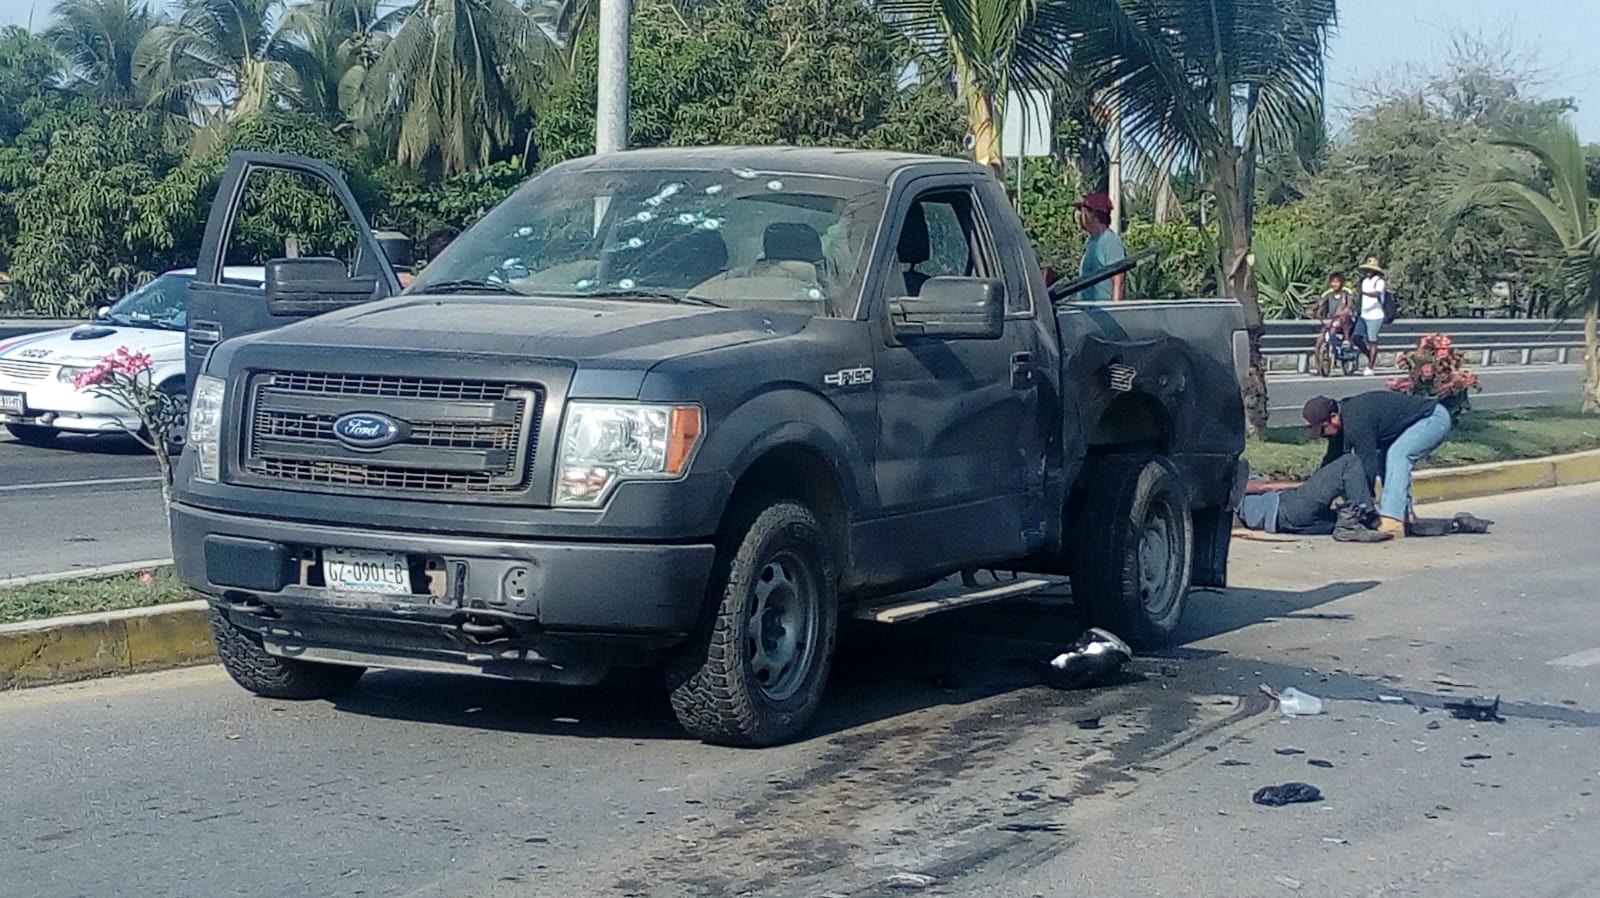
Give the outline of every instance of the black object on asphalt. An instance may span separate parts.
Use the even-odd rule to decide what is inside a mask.
[[[1335,766],[1333,762],[1321,759],[1311,759],[1307,761],[1308,765],[1324,769],[1331,769]]]
[[[1059,689],[1079,689],[1103,683],[1132,657],[1132,649],[1118,637],[1104,629],[1092,628],[1082,634],[1075,643],[1048,663],[1045,673],[1046,684]]]
[[[1443,707],[1451,712],[1456,719],[1471,720],[1481,722],[1505,722],[1499,715],[1500,697],[1498,696],[1491,702],[1484,698],[1468,699],[1458,702],[1450,702],[1444,703]]]
[[[1407,532],[1408,536],[1431,537],[1458,534],[1486,534],[1494,521],[1477,517],[1462,511],[1451,518],[1419,518],[1407,524]]]
[[[1087,730],[1096,730],[1101,728],[1101,721],[1099,717],[1083,718],[1075,722],[1078,729]]]
[[[1294,803],[1309,803],[1321,801],[1324,797],[1318,788],[1302,782],[1291,782],[1276,786],[1262,787],[1253,794],[1252,801],[1256,804],[1273,807],[1279,807]]]
[[[1291,748],[1282,748],[1274,750],[1276,754],[1284,756],[1289,756],[1305,754],[1305,750],[1289,747]]]

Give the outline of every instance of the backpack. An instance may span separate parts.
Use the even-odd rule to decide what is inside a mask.
[[[1381,302],[1384,316],[1383,321],[1384,325],[1391,324],[1398,316],[1398,306],[1391,291],[1385,290],[1382,295]]]

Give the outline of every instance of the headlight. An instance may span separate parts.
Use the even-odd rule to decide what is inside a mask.
[[[684,474],[702,433],[702,412],[698,406],[649,405],[634,403],[603,403],[574,401],[566,407],[554,501],[559,506],[593,507],[603,503],[616,483],[631,479],[672,479]]]
[[[62,383],[72,385],[75,383],[76,377],[91,369],[84,367],[63,366],[57,373],[57,380]]]
[[[187,451],[194,454],[197,463],[195,479],[215,483],[218,479],[220,454],[220,437],[225,395],[225,380],[202,374],[196,380],[191,400]]]

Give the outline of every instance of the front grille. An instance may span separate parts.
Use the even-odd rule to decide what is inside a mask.
[[[48,377],[53,366],[45,363],[17,360],[0,360],[0,374],[19,380],[43,380]]]
[[[387,492],[509,494],[527,491],[536,448],[544,394],[541,386],[470,380],[271,371],[251,378],[243,467],[248,475],[322,491],[370,490]],[[379,413],[406,423],[407,431],[401,440],[379,449],[350,448],[335,435],[334,424],[343,414]]]

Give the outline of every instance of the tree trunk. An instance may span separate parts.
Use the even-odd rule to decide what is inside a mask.
[[[965,90],[970,125],[974,139],[975,161],[990,168],[1003,167],[999,133],[997,125],[994,98],[974,86],[968,85]]]
[[[1597,314],[1600,314],[1600,297],[1592,297],[1585,314],[1584,334],[1585,342],[1585,380],[1583,394],[1582,412],[1586,414],[1600,414],[1600,335],[1597,335]]]
[[[1244,388],[1244,399],[1247,435],[1253,439],[1264,438],[1268,424],[1268,400],[1264,358],[1260,352],[1264,327],[1253,277],[1247,259],[1249,249],[1248,210],[1244,201],[1239,169],[1240,150],[1229,145],[1213,163],[1218,233],[1219,285],[1224,294],[1238,300],[1243,308],[1250,345],[1249,373]]]

